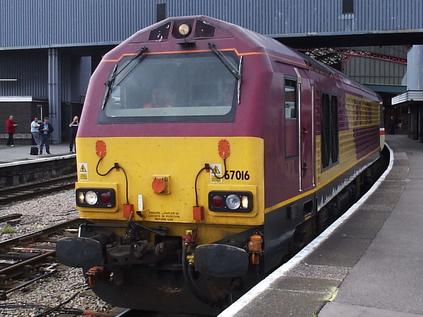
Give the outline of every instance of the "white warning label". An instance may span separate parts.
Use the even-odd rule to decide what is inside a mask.
[[[79,163],[78,172],[78,177],[79,181],[84,180],[88,180],[88,163]]]
[[[223,173],[222,166],[221,164],[210,164],[210,169],[211,167],[210,174],[210,179],[212,183],[218,183],[222,182]]]

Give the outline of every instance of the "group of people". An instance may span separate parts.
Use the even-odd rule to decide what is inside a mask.
[[[50,138],[51,134],[54,130],[54,129],[50,122],[48,117],[45,117],[43,122],[39,122],[37,117],[34,117],[33,122],[32,120],[31,124],[32,144],[35,145],[39,146],[39,154],[42,154],[45,145],[46,153],[51,155],[50,150]]]
[[[38,117],[34,117],[33,121],[31,122],[30,129],[32,136],[32,145],[39,146],[39,154],[42,154],[45,146],[46,153],[50,155],[50,144],[51,134],[54,130],[54,129],[50,122],[48,117],[44,117],[44,121],[39,121]],[[14,147],[14,141],[13,137],[16,131],[17,124],[14,119],[13,115],[10,115],[5,123],[6,132],[8,133],[8,138],[7,145],[13,147]],[[75,139],[77,131],[79,124],[79,117],[75,115],[73,119],[69,126],[70,130],[69,147],[69,151],[73,153],[75,146]]]

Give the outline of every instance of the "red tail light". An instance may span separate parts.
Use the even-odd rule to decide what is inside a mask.
[[[101,203],[107,205],[111,203],[111,193],[109,192],[104,192],[100,195],[100,199]]]
[[[216,208],[222,207],[224,203],[224,200],[222,196],[218,195],[214,195],[213,197],[212,195],[211,201],[211,205]]]

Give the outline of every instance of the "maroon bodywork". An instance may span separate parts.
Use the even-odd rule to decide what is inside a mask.
[[[106,55],[92,76],[83,110],[78,137],[118,137],[123,135],[127,137],[156,136],[220,136],[224,137],[237,136],[249,136],[263,138],[265,146],[265,204],[267,208],[313,187],[314,183],[314,156],[313,139],[315,135],[320,133],[320,101],[319,90],[338,96],[339,106],[338,114],[339,120],[339,131],[347,129],[345,114],[345,92],[371,100],[378,100],[375,94],[361,87],[357,84],[345,85],[341,74],[322,65],[320,71],[310,64],[298,53],[272,39],[229,23],[202,16],[167,19],[137,32]],[[101,107],[105,91],[105,85],[115,65],[125,55],[135,55],[143,46],[148,48],[147,54],[165,54],[185,52],[210,51],[207,43],[214,43],[218,50],[235,50],[239,55],[243,55],[241,101],[237,106],[235,120],[229,123],[201,122],[119,124],[119,130],[114,124],[98,124],[98,113]],[[186,40],[195,42],[195,46],[181,46],[181,40],[173,38],[170,33],[168,39],[160,41],[148,40],[150,32],[167,22],[176,23],[203,20],[216,28],[212,38],[193,38],[193,32]],[[301,87],[300,126],[284,126],[283,113],[283,90],[284,80],[287,76],[291,78],[301,77]],[[285,155],[285,135],[297,135],[299,132],[301,136],[299,156],[287,159]],[[358,151],[358,157],[365,155],[371,148],[366,146],[366,151]],[[312,84],[315,88],[314,99],[314,116],[312,106]],[[314,136],[312,123],[314,117]],[[374,144],[379,141],[375,137]],[[296,133],[291,129],[298,129]]]

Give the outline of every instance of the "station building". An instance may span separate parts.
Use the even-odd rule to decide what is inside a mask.
[[[272,37],[292,47],[307,50],[324,47],[332,48],[359,47],[352,50],[371,54],[354,54],[350,52],[347,59],[343,59],[339,68],[356,80],[371,87],[382,95],[386,112],[401,118],[402,110],[392,108],[391,98],[407,91],[404,76],[407,70],[404,61],[411,45],[423,43],[423,2],[416,0],[315,0],[265,0],[261,1],[241,0],[232,1],[220,0],[191,1],[187,0],[93,0],[89,1],[83,0],[0,0],[0,117],[4,121],[12,113],[18,121],[17,138],[29,143],[29,124],[33,116],[49,116],[55,128],[53,142],[58,143],[67,140],[67,125],[73,116],[81,112],[90,76],[105,53],[135,32],[168,16],[207,15],[234,23]],[[0,141],[4,142],[5,135],[0,128]]]
[[[411,67],[409,67],[406,76],[406,83],[407,91],[399,95],[392,98],[392,105],[402,113],[406,113],[405,117],[409,119],[407,126],[407,132],[410,138],[423,142],[423,45],[415,45],[409,50],[407,58],[408,62]],[[397,117],[393,116],[391,124],[392,133],[396,132],[395,130],[402,126],[402,121],[398,121]]]

